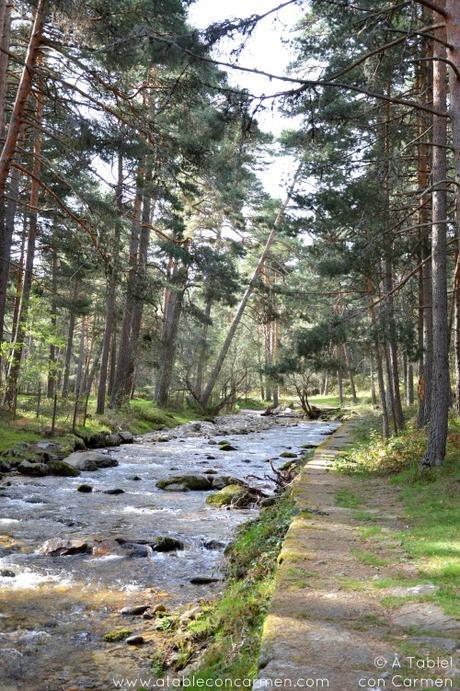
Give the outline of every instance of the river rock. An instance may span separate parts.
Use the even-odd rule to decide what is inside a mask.
[[[81,471],[95,471],[101,468],[113,467],[118,465],[118,461],[110,456],[97,451],[88,451],[86,452],[76,452],[71,454],[64,460],[67,464]]]
[[[63,461],[52,459],[47,462],[49,474],[57,476],[61,476],[74,477],[80,475],[80,471],[78,469]]]
[[[126,444],[132,444],[134,441],[134,437],[132,433],[128,431],[122,431],[120,432],[119,433],[119,437],[121,441],[121,443]]]
[[[111,489],[103,490],[104,495],[105,494],[112,495],[118,495],[124,493],[124,490],[120,488],[115,488]]]
[[[247,488],[239,484],[228,484],[217,492],[206,499],[206,503],[209,505],[219,507],[239,504],[248,502],[251,503],[251,499],[248,495]]]
[[[140,616],[144,614],[150,607],[150,605],[140,605],[129,607],[125,607],[120,610],[119,613],[124,616]]]
[[[238,449],[237,448],[229,443],[219,443],[219,450],[222,451],[228,452],[229,451],[235,451]]]
[[[83,493],[89,493],[93,492],[93,488],[91,485],[87,484],[83,484],[78,486],[77,491]]]
[[[223,542],[218,540],[211,540],[204,542],[204,547],[209,550],[221,550],[225,549],[226,545],[227,544]]]
[[[90,553],[92,549],[88,542],[82,539],[73,539],[51,538],[45,542],[39,550],[39,554],[50,556],[68,556],[78,554]]]
[[[43,463],[36,463],[29,461],[21,461],[16,467],[17,471],[25,475],[37,477],[41,477],[49,475],[49,470],[47,464]]]
[[[134,635],[127,637],[125,640],[126,644],[131,645],[141,645],[145,643],[145,640],[143,636],[139,635]]]
[[[0,459],[0,473],[6,473],[10,472],[13,466],[10,462],[4,459]]]
[[[0,576],[6,578],[14,578],[16,577],[16,573],[8,569],[2,569],[0,572]]]
[[[232,476],[216,475],[210,478],[211,480],[213,489],[220,490],[229,485],[235,485],[248,486],[243,481],[236,478]]]
[[[204,585],[213,583],[222,581],[221,580],[221,579],[217,577],[207,576],[197,576],[190,579],[190,583],[196,585]]]
[[[156,486],[160,489],[176,490],[188,491],[186,490],[197,491],[208,491],[212,489],[212,483],[211,479],[203,475],[199,475],[187,474],[188,475],[176,476],[162,480],[157,481]]]
[[[168,552],[180,550],[184,550],[184,543],[178,539],[168,536],[160,536],[154,540],[151,546],[154,551],[161,552]]]

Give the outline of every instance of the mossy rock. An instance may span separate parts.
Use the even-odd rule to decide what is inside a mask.
[[[246,488],[238,484],[230,484],[207,498],[206,503],[212,506],[218,507],[227,506],[244,500],[248,493]]]
[[[105,642],[119,642],[124,640],[132,634],[132,630],[128,629],[120,629],[109,632],[103,636]]]
[[[75,477],[81,474],[79,470],[64,462],[59,460],[50,460],[47,464],[48,469],[50,474],[57,476]]]
[[[297,458],[297,454],[289,451],[285,451],[281,453],[279,457],[282,458]]]
[[[219,443],[219,449],[222,451],[235,451],[237,450],[236,447],[235,447],[229,443],[223,443],[225,444]]]

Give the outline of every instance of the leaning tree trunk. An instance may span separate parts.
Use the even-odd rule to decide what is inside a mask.
[[[32,29],[27,50],[24,66],[18,86],[5,140],[0,156],[0,199],[4,198],[7,180],[19,135],[27,101],[31,93],[34,74],[37,65],[40,48],[42,44],[44,27],[48,6],[48,0],[38,0]]]
[[[216,386],[219,375],[247,305],[257,283],[261,271],[270,249],[276,238],[278,230],[283,224],[285,213],[301,173],[302,167],[300,163],[295,173],[285,199],[277,215],[272,229],[267,238],[264,248],[251,278],[236,311],[213,369],[209,377],[208,383],[203,392],[200,402],[203,409],[208,408],[215,385]]]
[[[447,224],[447,198],[446,189],[447,167],[446,156],[447,134],[447,118],[441,115],[433,115],[432,139],[433,143],[432,180],[433,184],[432,203],[432,301],[433,327],[433,352],[432,399],[427,451],[422,465],[433,466],[442,464],[445,456],[448,426],[448,414],[450,393],[449,385],[448,338],[447,264],[447,244],[446,240]],[[443,42],[433,41],[433,107],[441,113],[446,113],[446,33],[444,28],[436,30],[437,37]],[[438,6],[445,8],[445,0],[438,0]],[[434,23],[438,20],[437,12],[434,12]]]

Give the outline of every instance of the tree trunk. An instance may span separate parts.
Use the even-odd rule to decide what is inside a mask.
[[[208,406],[216,383],[238,327],[245,310],[247,304],[252,294],[269,251],[276,237],[278,229],[283,223],[285,212],[297,183],[301,173],[302,167],[302,163],[297,168],[285,199],[274,222],[273,227],[266,241],[264,248],[251,278],[239,304],[213,369],[209,377],[208,383],[203,393],[200,403],[205,410]]]
[[[460,71],[460,6],[455,0],[447,0],[446,7],[448,15],[446,21],[447,45],[447,57],[450,63],[449,68],[450,112],[452,125],[456,178],[455,200],[456,214],[456,231],[458,248],[460,252],[460,79],[458,75]],[[458,258],[454,282],[455,317],[455,358],[456,380],[455,394],[457,412],[460,413],[460,263]]]
[[[368,278],[368,300],[370,317],[372,329],[372,336],[374,345],[380,400],[382,413],[383,436],[387,439],[390,435],[390,429],[385,387],[383,365],[380,346],[380,342],[375,314],[375,309],[372,300],[373,297],[372,284]]]
[[[129,365],[133,314],[135,298],[135,289],[139,247],[140,225],[140,218],[142,198],[140,187],[140,172],[139,170],[135,202],[133,215],[134,219],[132,223],[129,250],[129,270],[127,279],[125,304],[118,352],[118,356],[115,377],[111,398],[111,407],[116,408],[120,408],[129,395],[127,388],[128,369]]]
[[[387,96],[384,131],[384,149],[385,153],[384,164],[385,227],[384,240],[383,278],[384,300],[384,318],[388,328],[387,338],[388,342],[387,356],[388,382],[388,390],[391,399],[393,416],[396,431],[404,428],[404,418],[401,401],[398,362],[397,336],[394,309],[394,302],[392,294],[393,286],[393,238],[390,225],[390,190],[391,186],[390,175],[391,141],[391,134],[392,104],[390,99],[391,95],[391,73],[387,82]]]
[[[65,358],[64,371],[63,375],[62,398],[65,399],[68,397],[69,387],[70,370],[73,348],[73,344],[75,328],[76,316],[74,310],[71,308],[69,319],[69,323],[67,340]]]
[[[162,336],[161,340],[162,344],[162,356],[160,370],[156,386],[155,395],[155,400],[158,405],[163,407],[167,405],[169,396],[169,391],[171,383],[177,345],[177,336],[179,323],[182,310],[185,288],[187,277],[187,269],[184,267],[175,267],[171,278],[171,282],[175,286],[175,290],[168,291],[168,297],[165,302],[166,308]]]
[[[38,0],[26,55],[25,62],[17,90],[6,137],[0,156],[0,199],[4,198],[7,180],[22,124],[25,107],[32,90],[33,79],[38,60],[40,48],[43,40],[43,32],[48,6],[48,0]]]
[[[377,401],[375,384],[374,371],[374,362],[372,353],[371,351],[370,358],[370,371],[371,393],[371,402],[374,407],[377,405]]]
[[[129,349],[129,354],[124,391],[124,397],[133,398],[135,385],[135,368],[143,314],[145,295],[145,287],[147,276],[147,262],[150,237],[150,225],[152,209],[151,190],[152,170],[150,165],[146,171],[143,183],[143,202],[139,243],[136,271],[134,279],[133,300],[133,310],[131,324],[131,331]]]
[[[106,304],[105,325],[102,346],[98,388],[96,409],[96,413],[100,415],[104,413],[105,409],[106,391],[107,386],[108,366],[116,316],[116,292],[118,280],[118,259],[121,234],[121,226],[119,221],[117,220],[114,227],[113,248],[112,256],[106,268],[107,279],[106,292]],[[123,158],[120,152],[118,155],[118,172],[116,194],[116,205],[121,215],[123,175]]]
[[[341,407],[344,403],[343,384],[342,374],[340,368],[337,372],[337,383],[338,385],[339,403]]]
[[[213,300],[209,297],[206,302],[205,309],[205,316],[206,320],[203,327],[198,348],[198,353],[196,374],[194,390],[194,394],[197,399],[201,399],[202,392],[204,372],[207,359],[208,347],[208,341],[209,323],[211,316]],[[260,379],[261,393],[263,389],[263,380],[262,373],[260,373]],[[264,400],[263,393],[262,394],[262,400]]]
[[[51,342],[49,349],[48,372],[47,395],[47,399],[54,399],[56,390],[57,368],[57,348],[55,344]],[[52,337],[56,335],[57,317],[57,256],[56,249],[53,247],[52,254],[52,288],[51,311],[51,321]]]
[[[43,94],[38,90],[36,97],[36,109],[35,116],[38,126],[35,132],[33,155],[32,176],[30,198],[30,206],[32,210],[29,217],[29,228],[27,244],[27,255],[22,290],[21,302],[16,339],[14,348],[5,397],[5,405],[12,411],[16,410],[17,389],[21,365],[22,354],[26,332],[26,327],[32,282],[36,243],[38,214],[36,210],[38,206],[40,188],[38,182],[41,170],[42,134],[40,128],[43,117]]]
[[[432,178],[433,187],[432,200],[432,305],[433,327],[433,357],[431,409],[427,451],[422,465],[433,466],[442,464],[445,456],[448,425],[448,413],[450,393],[449,380],[448,341],[447,269],[447,249],[446,244],[447,222],[447,203],[446,186],[447,170],[446,155],[447,133],[447,118],[433,114],[433,128],[432,133],[433,147]],[[437,111],[446,112],[446,31],[442,28],[436,30],[437,37],[444,42],[433,41],[433,106]],[[438,5],[444,9],[446,0],[438,0]],[[438,20],[437,12],[433,14],[434,23]]]
[[[358,403],[354,378],[351,362],[349,351],[347,344],[342,345],[346,365],[348,377],[349,378],[352,397],[352,400],[354,404]]]

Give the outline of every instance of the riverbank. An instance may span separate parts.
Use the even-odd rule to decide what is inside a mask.
[[[73,452],[88,449],[119,446],[124,443],[131,443],[135,436],[159,430],[169,430],[196,419],[196,413],[189,409],[174,411],[158,409],[151,401],[144,399],[134,399],[119,410],[109,410],[106,415],[95,415],[95,400],[90,399],[85,424],[73,426],[72,419],[74,403],[70,400],[61,405],[61,413],[57,419],[55,432],[51,436],[50,431],[52,424],[52,409],[51,402],[45,402],[41,405],[39,416],[35,408],[36,403],[31,399],[21,397],[17,415],[14,419],[5,415],[0,418],[0,473],[19,472],[32,475],[71,475],[73,473],[60,462]]]

